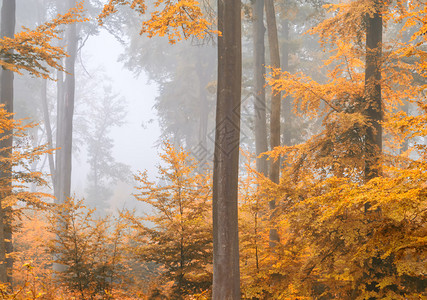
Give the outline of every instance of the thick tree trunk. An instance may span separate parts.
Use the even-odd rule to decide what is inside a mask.
[[[238,236],[238,177],[239,161],[240,127],[241,80],[242,72],[241,31],[241,0],[218,0],[218,27],[222,34],[218,39],[218,75],[216,125],[216,131],[214,161],[213,196],[213,234],[214,238],[213,295],[213,300],[235,300],[240,299],[239,243]]]
[[[0,201],[0,281],[7,282],[11,283],[11,274],[13,266],[13,259],[7,255],[13,252],[12,238],[11,213],[10,208],[3,208]],[[3,0],[1,15],[1,37],[13,37],[15,32],[16,14],[16,4],[15,0]],[[0,85],[1,95],[1,103],[8,112],[13,113],[14,90],[13,88],[14,76],[13,72],[3,69],[1,75],[1,81]],[[11,195],[12,191],[12,166],[10,159],[6,159],[6,163],[2,165],[0,172],[1,184],[2,184],[0,196],[2,200]],[[13,139],[13,131],[7,131],[2,134],[2,138],[7,137],[0,142],[1,156],[5,158],[10,158],[12,153]]]
[[[265,0],[265,7],[267,23],[268,36],[270,55],[270,63],[273,68],[280,68],[280,56],[278,39],[274,1],[272,0]],[[271,150],[280,145],[280,138],[281,134],[280,129],[280,125],[281,121],[280,117],[281,109],[281,92],[273,92],[271,99],[270,135],[270,144]],[[271,162],[269,173],[269,177],[272,182],[279,184],[280,178],[280,158]],[[274,247],[279,240],[277,229],[273,226],[270,230],[270,246]],[[273,220],[276,208],[276,200],[272,199],[269,203],[270,209],[272,212],[272,218]]]
[[[376,177],[381,176],[382,134],[382,127],[381,122],[383,118],[383,114],[381,94],[381,77],[382,55],[382,29],[383,25],[382,21],[380,0],[374,0],[370,2],[376,9],[372,17],[368,15],[366,25],[366,55],[365,78],[365,114],[371,125],[367,128],[365,162],[365,181],[368,181]],[[383,273],[385,264],[380,257],[372,257],[372,269],[376,272]],[[367,291],[375,291],[377,288],[378,281],[372,281],[367,286]],[[365,213],[368,214],[371,206],[370,201],[365,204]],[[369,299],[377,299],[375,296]]]
[[[253,4],[254,18],[253,23],[254,45],[254,95],[255,93],[254,102],[255,135],[256,155],[257,156],[256,165],[257,171],[268,177],[268,163],[265,157],[257,157],[268,150],[266,114],[265,82],[265,48],[264,39],[265,35],[264,18],[264,0],[256,0]]]
[[[382,150],[382,129],[381,122],[383,118],[382,102],[381,97],[381,71],[382,49],[382,18],[378,1],[371,1],[377,7],[376,12],[372,17],[367,16],[366,41],[366,55],[365,78],[365,97],[366,107],[365,114],[371,124],[367,131],[366,142],[365,177],[367,181],[380,175],[380,161]]]

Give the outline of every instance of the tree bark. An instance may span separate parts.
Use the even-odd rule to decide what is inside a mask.
[[[274,0],[265,0],[265,7],[267,23],[268,36],[270,55],[270,63],[273,68],[280,68],[280,56],[278,39],[276,19],[274,4]],[[281,92],[272,92],[271,103],[270,132],[270,146],[272,150],[276,147],[280,146],[280,125],[281,121],[280,117],[281,109]],[[279,184],[280,178],[280,157],[276,161],[271,161],[269,177],[272,182]],[[270,230],[270,246],[274,247],[279,240],[277,229],[273,226]],[[269,201],[270,209],[272,213],[272,219],[274,219],[275,209],[276,211],[276,198]]]
[[[365,176],[366,181],[379,176],[381,172],[380,167],[380,162],[382,150],[382,127],[381,123],[383,116],[381,93],[381,72],[382,50],[382,27],[383,27],[379,1],[375,0],[371,2],[376,8],[376,12],[371,16],[367,15],[366,42],[366,55],[365,78],[365,100],[366,104],[365,115],[371,124],[367,130],[366,141]]]
[[[213,197],[213,241],[214,245],[213,266],[213,300],[219,300],[240,299],[239,243],[238,236],[238,178],[240,134],[240,112],[242,65],[241,38],[241,0],[218,0],[218,28],[222,34],[218,39],[218,74],[216,128],[214,160]]]
[[[268,177],[268,163],[266,157],[257,157],[268,150],[266,114],[265,82],[265,45],[264,40],[265,36],[264,17],[264,0],[256,0],[253,4],[254,18],[253,23],[254,45],[254,103],[255,135],[256,157],[257,155],[256,165],[257,171]]]
[[[11,273],[13,266],[13,259],[7,255],[13,252],[12,238],[11,213],[10,208],[4,208],[0,205],[0,256],[0,281],[12,283]],[[3,185],[1,195],[2,203],[5,198],[11,195],[12,191],[12,164],[10,160],[12,152],[13,140],[13,131],[5,131],[1,136],[2,138],[7,137],[0,142],[1,156],[6,159],[6,163],[2,165],[0,172],[1,184]],[[1,15],[1,37],[14,37],[16,20],[16,0],[3,0]],[[13,104],[14,100],[14,88],[13,90],[14,75],[12,71],[3,69],[1,75],[1,81],[0,85],[1,95],[1,102],[9,114],[14,112]]]

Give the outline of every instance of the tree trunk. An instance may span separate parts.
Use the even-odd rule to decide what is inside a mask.
[[[12,283],[11,273],[13,266],[13,259],[7,255],[13,252],[12,237],[12,231],[11,208],[2,208],[1,201],[0,206],[0,281]],[[12,165],[10,159],[12,153],[13,139],[13,131],[5,131],[0,137],[8,137],[0,142],[1,156],[7,159],[0,172],[2,188],[2,192],[0,196],[2,200],[11,195],[12,191]],[[15,32],[16,14],[16,4],[15,0],[3,0],[1,15],[1,37],[13,37]],[[13,89],[14,75],[12,71],[3,69],[1,75],[1,103],[8,112],[13,113],[14,90]]]
[[[264,0],[256,0],[253,4],[254,18],[253,22],[254,46],[254,103],[255,135],[256,157],[257,155],[256,165],[257,171],[267,176],[268,174],[268,163],[265,157],[257,157],[268,150],[266,114],[265,82],[265,48],[264,39],[265,35],[264,18]]]
[[[283,145],[287,146],[291,146],[292,142],[291,143],[292,133],[292,120],[291,99],[288,95],[284,100],[284,104],[282,110],[283,117],[285,121],[283,131],[282,133],[283,137]],[[288,47],[289,39],[289,21],[285,19],[282,24],[283,33],[283,37],[285,41],[282,50],[282,71],[289,71],[289,45]]]
[[[41,104],[43,115],[43,120],[46,132],[46,136],[49,150],[51,150],[54,148],[53,141],[53,137],[52,128],[50,120],[50,114],[48,105],[47,88],[47,79],[41,79]],[[44,23],[46,20],[46,4],[45,0],[43,0],[40,5],[37,6],[38,10],[38,16],[40,23]],[[53,154],[48,154],[49,169],[51,174],[52,182],[55,191],[55,163]]]
[[[270,57],[270,63],[273,68],[280,68],[280,56],[276,20],[274,4],[274,0],[265,0],[265,7],[267,23]],[[281,136],[280,128],[281,96],[281,92],[272,92],[271,103],[270,132],[270,146],[272,150],[276,147],[280,146],[280,134]],[[280,157],[276,161],[271,161],[269,177],[272,182],[279,184],[280,178]],[[270,230],[270,246],[274,247],[279,240],[277,229],[273,226]],[[276,200],[272,199],[269,203],[270,209],[272,213],[272,219],[274,219],[274,213],[276,209]]]
[[[52,129],[50,121],[50,117],[48,105],[47,92],[47,81],[46,79],[42,79],[42,85],[41,98],[43,115],[47,138],[48,146],[49,149],[53,149],[53,138]],[[52,179],[53,185],[55,182],[55,164],[53,154],[48,154],[49,167]]]
[[[71,192],[72,154],[73,121],[75,94],[75,62],[77,54],[78,40],[76,23],[68,25],[66,33],[67,49],[68,56],[65,61],[65,80],[63,83],[63,73],[58,71],[58,86],[57,131],[57,136],[56,147],[59,148],[56,153],[56,164],[54,190],[55,196],[55,203],[60,204],[64,203],[70,196]],[[66,266],[54,262],[53,268],[55,271],[62,272],[66,270]],[[76,5],[76,0],[68,0],[66,4],[68,9]],[[60,228],[66,224],[56,224]],[[54,254],[57,256],[60,254]],[[59,259],[57,257],[53,259]]]
[[[382,134],[382,127],[381,123],[383,116],[381,93],[381,81],[382,51],[382,25],[381,6],[378,0],[372,0],[371,5],[375,6],[375,12],[372,17],[368,15],[366,25],[366,55],[365,78],[365,114],[367,118],[371,123],[367,130],[365,145],[366,149],[365,166],[365,182],[381,175]],[[372,257],[372,266],[373,272],[384,273],[384,262],[379,256],[377,257]],[[376,291],[378,282],[375,280],[367,285],[367,291]],[[369,213],[371,202],[365,202],[365,214]],[[377,299],[375,296],[369,299]]]
[[[365,173],[365,177],[366,181],[379,176],[381,172],[380,167],[380,161],[382,150],[382,128],[381,123],[383,116],[381,94],[381,71],[382,49],[382,17],[380,11],[380,6],[379,1],[376,0],[371,3],[376,7],[376,13],[372,16],[367,16],[366,41],[366,55],[365,78],[365,97],[366,107],[365,114],[372,125],[367,129],[366,144]]]
[[[59,98],[62,103],[58,103],[59,112],[58,115],[58,129],[57,147],[61,149],[57,151],[58,158],[56,176],[58,193],[57,191],[57,203],[63,203],[70,197],[71,189],[72,154],[73,114],[74,116],[75,86],[75,63],[77,52],[78,38],[76,24],[69,24],[66,32],[67,48],[68,57],[66,58],[65,65],[66,72],[64,85],[63,96]],[[75,7],[76,1],[74,0],[68,0],[68,8]]]
[[[241,31],[241,0],[218,0],[218,27],[222,35],[218,39],[218,78],[217,97],[216,130],[214,160],[213,197],[213,240],[214,244],[213,267],[213,300],[240,300],[239,244],[238,235],[238,177],[239,161],[240,127],[241,80],[242,72]]]

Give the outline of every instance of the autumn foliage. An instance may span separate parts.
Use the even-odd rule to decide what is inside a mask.
[[[109,0],[108,4],[105,5],[102,12],[99,17],[99,23],[103,25],[104,19],[118,11],[118,7],[123,6],[129,7],[133,10],[142,15],[150,12],[150,18],[142,22],[140,34],[146,34],[150,37],[157,36],[166,36],[172,44],[185,38],[192,37],[202,38],[208,34],[216,32],[210,29],[211,23],[204,17],[202,9],[199,2],[194,0],[179,1],[173,0],[158,0],[154,2],[155,9],[150,11],[147,3],[143,0],[134,0],[130,1],[124,0]]]
[[[159,184],[149,182],[146,171],[136,176],[138,193],[135,195],[137,199],[150,205],[154,211],[141,218],[129,216],[135,236],[133,240],[138,244],[133,251],[137,258],[143,261],[156,263],[161,270],[160,275],[162,284],[171,288],[162,288],[167,298],[183,299],[187,296],[201,293],[208,294],[211,287],[212,275],[212,225],[210,209],[211,203],[211,188],[209,174],[199,174],[195,173],[197,165],[182,148],[178,151],[170,143],[164,143],[164,153],[160,155],[165,166],[159,166]]]
[[[13,38],[3,37],[0,40],[0,65],[4,68],[21,74],[24,70],[37,77],[50,78],[50,71],[49,67],[64,71],[61,61],[67,54],[63,47],[52,44],[56,39],[60,39],[61,26],[77,22],[82,22],[87,20],[83,15],[83,4],[79,3],[76,8],[72,8],[65,14],[59,15],[54,19],[39,26],[35,29],[23,28],[23,31],[17,32]]]
[[[300,144],[275,147],[262,155],[270,161],[280,161],[281,182],[275,183],[253,167],[254,158],[249,152],[242,155],[239,185],[239,238],[242,299],[426,299],[427,249],[427,105],[425,96],[427,71],[427,7],[422,1],[402,1],[390,2],[357,0],[327,5],[326,19],[315,26],[308,33],[318,38],[323,48],[322,78],[316,78],[302,71],[292,73],[272,68],[266,79],[272,90],[292,99],[295,119],[316,120],[321,126]],[[212,175],[207,168],[200,168],[187,151],[168,142],[163,143],[156,179],[145,170],[135,175],[135,197],[145,208],[145,215],[131,210],[123,210],[101,218],[81,200],[72,198],[59,205],[53,205],[48,193],[28,192],[31,184],[45,187],[47,183],[42,173],[31,170],[28,164],[48,152],[45,146],[31,148],[25,141],[25,131],[33,126],[14,119],[0,106],[0,132],[14,131],[16,141],[11,157],[1,157],[0,166],[14,171],[6,178],[0,179],[0,193],[10,195],[2,201],[2,208],[14,233],[14,286],[0,285],[1,299],[210,299],[212,289]],[[63,70],[59,60],[66,55],[64,49],[50,45],[52,40],[59,37],[58,26],[84,20],[80,5],[68,13],[38,27],[1,40],[1,67],[20,73],[25,70],[36,76],[50,77],[48,66]],[[110,0],[104,7],[98,22],[103,23],[123,5],[141,14],[151,14],[142,24],[141,33],[167,37],[171,44],[189,36],[203,37],[211,31],[198,2],[158,0],[152,7],[142,0]],[[366,54],[370,51],[365,44],[366,19],[379,12],[388,26],[401,25],[395,32],[398,37],[381,45],[380,81],[382,101],[380,126],[385,132],[378,160],[373,161],[372,154],[380,149],[367,140],[375,122],[367,116]],[[379,172],[373,177],[366,176],[366,164],[377,163]],[[271,247],[269,232],[273,227],[281,238]],[[406,40],[398,36],[409,29],[414,33]],[[52,271],[53,264],[63,266],[61,273]],[[401,108],[408,103],[416,113],[405,111]],[[267,208],[273,199],[277,205],[272,211]],[[14,180],[13,193],[6,181]]]

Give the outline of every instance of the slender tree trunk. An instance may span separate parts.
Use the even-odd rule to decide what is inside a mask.
[[[288,95],[284,100],[284,104],[282,108],[282,114],[285,121],[282,136],[283,134],[283,145],[287,146],[291,146],[292,130],[292,120],[291,99]],[[282,71],[289,71],[289,45],[288,47],[289,39],[289,21],[285,19],[282,24],[284,44],[282,48]]]
[[[366,142],[365,177],[367,181],[380,175],[380,162],[382,150],[382,128],[381,123],[383,116],[381,94],[381,71],[382,49],[382,17],[380,11],[380,4],[378,0],[374,0],[372,3],[376,8],[376,13],[372,16],[367,16],[366,41],[366,55],[365,78],[365,97],[366,107],[365,114],[372,125],[367,130]]]
[[[409,150],[409,140],[406,136],[403,142],[399,151],[399,154],[402,154]],[[402,101],[404,101],[404,105],[402,109],[402,111],[409,115],[409,109],[410,105],[409,101],[405,100]]]
[[[64,97],[65,93],[64,72],[57,70],[57,109],[56,132],[56,148],[61,148],[64,143],[64,129],[63,131],[64,123]],[[63,168],[62,149],[60,149],[55,151],[55,174],[54,189],[55,203],[59,203],[60,194],[62,190],[60,177],[63,175]],[[61,0],[57,0],[56,4],[58,13],[64,13],[68,5],[69,4]],[[67,37],[63,37],[59,42],[61,47],[65,47],[65,38]]]
[[[265,0],[265,6],[270,54],[270,60],[272,68],[280,68],[280,57],[275,10],[273,0]],[[277,93],[273,92],[271,99],[270,135],[270,145],[271,149],[280,146],[280,125],[281,121],[280,117],[281,107],[281,96],[280,92]],[[269,177],[272,182],[279,184],[280,178],[280,157],[276,161],[271,161]],[[274,225],[270,230],[270,246],[274,247],[279,240],[278,232]],[[272,211],[272,219],[273,221],[276,208],[276,198],[269,201],[270,210]]]
[[[66,72],[64,86],[63,103],[57,105],[62,109],[59,115],[58,124],[61,124],[58,129],[59,139],[57,142],[57,146],[61,148],[57,153],[58,157],[57,171],[58,197],[57,199],[58,203],[63,203],[70,197],[71,189],[72,154],[73,121],[75,94],[75,63],[77,52],[78,38],[76,24],[72,24],[68,26],[66,33],[67,47],[68,58],[66,58],[65,65]],[[67,0],[68,8],[75,7],[76,1],[74,0]]]
[[[11,274],[13,266],[13,258],[7,255],[13,253],[12,236],[12,230],[11,209],[2,207],[3,200],[12,194],[12,164],[10,160],[12,152],[13,140],[13,131],[6,131],[0,136],[4,139],[0,143],[1,157],[6,159],[6,163],[2,165],[2,169],[0,171],[0,175],[2,187],[0,207],[0,281],[12,283],[12,279]],[[1,12],[1,37],[13,37],[15,32],[16,16],[16,4],[15,0],[3,0]],[[1,81],[0,85],[1,95],[1,103],[8,112],[13,113],[14,91],[13,87],[14,75],[12,71],[3,69],[1,73]]]
[[[64,73],[61,71],[57,71],[57,107],[56,142],[56,148],[60,147],[63,143],[63,136],[62,132],[63,132],[62,128],[63,126],[62,122],[63,118],[64,88]],[[61,176],[62,165],[61,152],[60,150],[56,150],[55,157],[55,170],[54,174],[55,174],[53,183],[54,189],[55,203],[58,203],[60,191],[61,190],[59,176]]]
[[[48,104],[47,89],[47,79],[41,79],[41,104],[43,114],[43,118],[45,127],[48,147],[51,151],[53,148],[53,137],[52,128],[50,120],[50,116]],[[53,154],[48,154],[48,159],[51,176],[54,189],[55,189],[55,163]],[[45,0],[43,0],[41,4],[37,6],[38,10],[39,19],[41,23],[45,22],[46,18],[46,5]]]
[[[216,122],[216,131],[214,161],[213,196],[213,241],[214,245],[213,266],[213,300],[235,300],[240,299],[239,243],[238,236],[238,177],[239,161],[240,127],[241,82],[242,70],[241,35],[241,0],[218,0],[218,27],[222,34],[218,39],[218,82]]]
[[[266,115],[265,79],[265,37],[264,14],[264,0],[255,0],[253,3],[253,18],[254,54],[254,120],[256,161],[256,167],[257,171],[265,176],[268,176],[268,162],[266,157],[259,157],[260,154],[268,151],[268,145]],[[259,270],[258,239],[258,212],[255,212],[254,218],[255,250],[256,269]]]
[[[41,98],[43,115],[45,128],[47,137],[48,147],[49,149],[53,149],[53,137],[49,111],[48,105],[47,92],[47,80],[43,79],[42,80],[42,85]],[[55,183],[55,165],[53,153],[48,155],[49,167],[53,184]]]
[[[71,191],[72,154],[73,122],[75,94],[75,62],[77,54],[78,39],[76,23],[68,25],[66,32],[67,50],[68,56],[65,61],[65,80],[62,84],[63,72],[58,72],[58,103],[57,126],[57,140],[56,145],[59,150],[57,150],[56,159],[55,185],[55,193],[56,203],[62,204],[70,197]],[[55,271],[62,272],[66,270],[66,266],[56,263],[52,266]],[[67,0],[66,4],[68,9],[76,5],[76,0]],[[57,224],[60,229],[66,224]],[[59,259],[57,257],[53,259]]]
[[[268,163],[265,157],[257,157],[268,150],[266,114],[265,82],[265,47],[264,40],[265,36],[264,17],[264,0],[256,0],[253,4],[254,18],[253,23],[254,45],[254,103],[255,135],[256,157],[257,155],[256,165],[257,171],[268,177]]]

